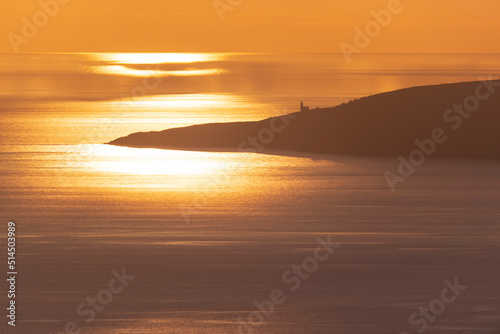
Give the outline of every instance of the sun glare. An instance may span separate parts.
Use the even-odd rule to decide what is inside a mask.
[[[92,54],[94,59],[122,64],[157,64],[180,63],[192,63],[217,60],[223,56],[221,54],[187,53],[111,53],[105,54]]]
[[[187,70],[169,71],[163,71],[154,69],[146,70],[142,70],[130,68],[122,65],[108,65],[104,66],[94,66],[94,72],[102,74],[115,75],[120,75],[138,77],[157,77],[180,76],[201,76],[221,74],[225,72],[224,70],[220,69]]]
[[[107,145],[92,145],[88,152],[95,158],[89,160],[90,166],[84,166],[95,170],[109,172],[133,175],[170,176],[209,176],[218,172],[224,169],[224,164],[208,153],[200,152],[192,152],[152,149],[141,149],[122,147]]]
[[[157,77],[180,76],[202,76],[222,74],[224,70],[216,68],[210,69],[191,69],[169,70],[160,70],[157,65],[168,64],[191,64],[199,62],[203,62],[212,61],[225,58],[225,54],[206,54],[184,53],[112,53],[108,54],[104,53],[102,54],[86,54],[91,60],[99,62],[105,62],[106,65],[97,64],[91,67],[91,71],[95,73],[111,75],[118,75],[138,77]],[[145,69],[135,69],[129,65],[151,65],[151,68]]]
[[[145,107],[143,106],[151,107],[174,110],[179,109],[208,108],[227,108],[231,106],[243,106],[242,102],[239,101],[237,97],[227,95],[205,94],[187,94],[183,95],[165,95],[147,96],[130,99],[125,99],[113,102],[117,104],[123,104],[124,108],[127,106]]]

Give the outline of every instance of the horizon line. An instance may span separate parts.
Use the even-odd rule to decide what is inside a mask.
[[[177,54],[181,53],[188,54],[219,54],[264,55],[344,55],[343,53],[333,52],[250,52],[228,51],[171,51],[167,52],[157,51],[153,52],[131,51],[49,51],[45,52],[32,52],[10,53],[0,53],[0,55],[22,55],[45,54]],[[357,56],[368,55],[500,55],[500,52],[488,52],[484,53],[478,52],[473,53],[461,52],[456,53],[444,52],[445,53],[437,52],[427,52],[423,53],[407,52],[377,52],[373,53],[368,52],[359,54]]]

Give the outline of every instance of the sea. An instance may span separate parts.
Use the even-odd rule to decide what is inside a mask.
[[[0,240],[3,277],[7,277],[7,223],[16,223],[16,329],[7,324],[8,284],[2,279],[2,333],[51,334],[211,333],[402,334],[416,333],[491,334],[500,332],[500,160],[428,160],[392,192],[383,173],[397,171],[399,159],[322,155],[299,152],[275,152],[267,154],[139,149],[110,146],[105,143],[134,132],[148,132],[203,123],[253,121],[299,111],[301,101],[312,109],[333,106],[365,96],[416,86],[479,80],[500,76],[500,54],[359,54],[349,63],[341,54],[133,53],[49,53],[39,54],[0,55]],[[322,260],[318,260],[318,246],[322,251]]]

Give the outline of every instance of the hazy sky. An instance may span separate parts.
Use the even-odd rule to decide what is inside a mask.
[[[74,51],[139,52],[210,51],[259,52],[340,52],[339,43],[344,42],[353,44],[356,26],[363,28],[371,19],[370,10],[378,11],[387,8],[387,0],[288,0],[284,1],[260,0],[244,0],[232,10],[224,13],[225,20],[221,21],[212,0],[61,0],[69,3],[61,6],[59,13],[50,18],[45,26],[18,44],[20,52],[70,52]],[[403,11],[393,17],[392,21],[362,52],[399,52],[500,53],[500,45],[497,39],[500,34],[500,0],[401,0]],[[0,53],[14,53],[8,34],[14,33],[23,38],[23,16],[31,20],[41,7],[38,0],[1,0],[0,26],[3,37],[0,44]],[[240,0],[220,0],[236,3]],[[55,0],[41,0],[49,3]],[[42,23],[44,18],[38,15]]]

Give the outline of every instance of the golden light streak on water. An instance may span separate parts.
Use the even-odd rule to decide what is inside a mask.
[[[110,145],[92,145],[91,153],[95,159],[93,162],[89,162],[89,167],[93,169],[107,172],[137,175],[163,175],[184,177],[216,174],[218,170],[226,170],[224,162],[214,158],[213,154],[201,152],[194,154],[192,152],[154,149],[142,149],[112,146]]]
[[[217,60],[224,56],[221,54],[194,53],[101,53],[97,54],[87,54],[97,60],[107,61],[122,64],[156,64],[179,63],[190,63]]]

